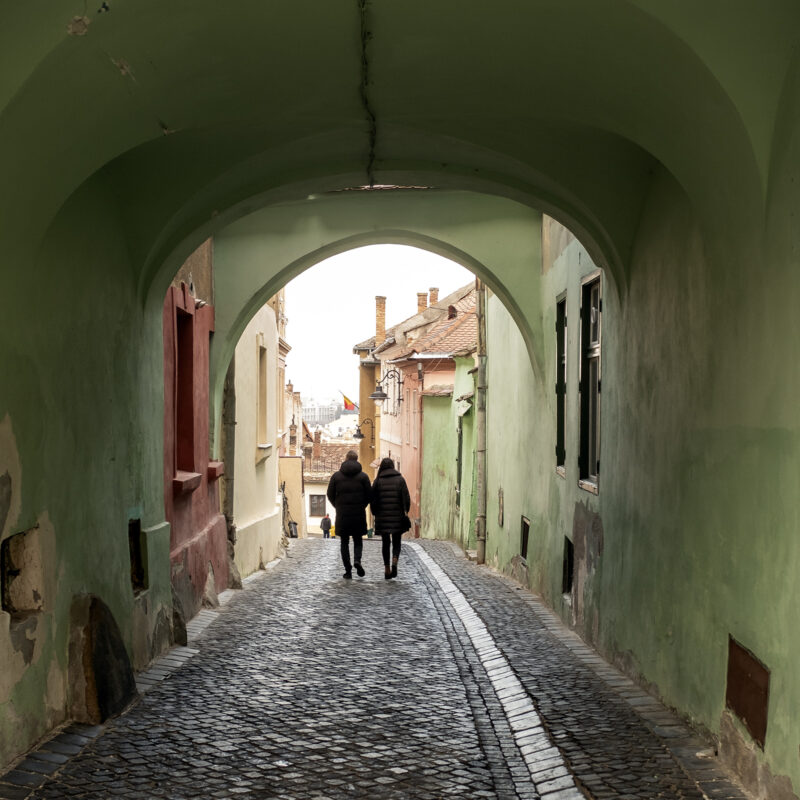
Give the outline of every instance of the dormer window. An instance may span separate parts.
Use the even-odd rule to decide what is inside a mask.
[[[455,319],[457,314],[457,313],[456,309],[454,305],[450,305],[449,307],[448,305],[448,314],[447,318],[450,319]]]

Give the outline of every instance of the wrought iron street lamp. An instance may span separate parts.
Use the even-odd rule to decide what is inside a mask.
[[[402,403],[402,393],[401,389],[404,381],[399,370],[393,368],[383,374],[381,379],[376,384],[376,389],[369,397],[374,400],[379,401],[383,401],[388,399],[388,395],[383,388],[382,384],[391,378],[397,382],[398,388],[398,401]]]
[[[364,439],[365,437],[361,430],[361,426],[368,424],[372,427],[371,439],[371,443],[374,444],[374,423],[371,417],[363,420],[357,425],[355,433],[353,434],[353,438],[359,441]]]

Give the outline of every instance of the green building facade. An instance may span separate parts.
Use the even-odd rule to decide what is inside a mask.
[[[474,378],[470,371],[476,366],[473,358],[456,357],[455,362],[455,374],[453,390],[449,396],[423,396],[423,445],[421,509],[421,536],[428,538],[449,538],[456,542],[465,550],[475,549],[475,518],[477,505],[475,463],[475,441]]]

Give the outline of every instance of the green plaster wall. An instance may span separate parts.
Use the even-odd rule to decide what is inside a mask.
[[[145,315],[138,303],[130,264],[110,195],[98,184],[83,190],[65,207],[48,232],[36,257],[5,278],[0,307],[4,330],[0,346],[0,373],[5,376],[0,401],[0,417],[12,434],[3,443],[1,461],[8,462],[11,450],[19,468],[10,470],[12,511],[0,522],[2,539],[38,525],[48,544],[41,550],[46,609],[24,625],[35,642],[28,668],[14,632],[17,623],[0,613],[0,662],[5,679],[0,684],[0,764],[7,762],[65,717],[69,696],[66,677],[70,605],[76,595],[95,594],[112,609],[134,663],[141,666],[168,642],[170,625],[169,538],[165,531],[160,471],[163,416],[159,314]],[[150,587],[135,603],[129,575],[128,520],[141,519]]]
[[[488,414],[489,418],[487,559],[523,579],[590,642],[695,723],[721,736],[723,754],[731,758],[747,738],[738,722],[723,725],[728,638],[731,634],[771,669],[768,734],[764,754],[749,746],[750,785],[765,798],[778,791],[770,774],[787,776],[799,787],[797,709],[800,705],[800,636],[794,623],[800,603],[797,491],[800,486],[800,439],[797,426],[797,298],[800,281],[790,259],[755,256],[762,268],[747,271],[712,256],[685,195],[668,175],[656,177],[642,216],[627,291],[622,298],[608,274],[604,274],[600,486],[597,497],[577,486],[579,412],[577,387],[579,283],[594,267],[585,248],[573,240],[540,277],[544,340],[543,380],[531,370],[526,347],[497,297],[489,302]],[[568,301],[567,454],[565,479],[555,472],[555,302],[564,290]],[[561,595],[563,537],[575,542],[575,588],[569,601]],[[532,519],[527,571],[519,572],[519,520],[522,513]],[[784,220],[773,228],[785,248],[792,237]],[[504,491],[505,525],[498,524],[498,489]],[[773,238],[766,250],[780,249]]]
[[[456,401],[459,397],[474,390],[474,377],[468,373],[474,366],[473,358],[457,358],[453,394],[447,397],[423,397],[423,448],[421,508],[423,537],[455,540],[463,549],[474,549],[476,540],[474,527],[476,511],[475,438],[474,412],[467,401]],[[457,481],[458,426],[459,410],[468,409],[462,416],[462,473],[460,506],[456,505]]]
[[[162,548],[160,309],[164,291],[179,265],[204,239],[231,223],[230,286],[221,285],[213,357],[218,391],[236,339],[254,310],[290,276],[334,251],[370,241],[399,241],[437,248],[484,276],[521,328],[531,379],[517,342],[503,376],[509,399],[489,398],[495,410],[516,398],[505,463],[492,462],[496,482],[511,486],[503,529],[490,529],[490,554],[502,567],[513,552],[519,514],[529,507],[540,558],[528,565],[529,580],[559,605],[560,543],[588,513],[599,512],[605,543],[569,612],[592,640],[701,723],[720,730],[726,636],[734,634],[773,670],[765,762],[800,786],[798,591],[799,544],[800,250],[800,6],[792,0],[753,3],[623,0],[512,3],[505,7],[421,3],[367,4],[369,93],[378,131],[372,160],[368,119],[359,98],[362,62],[359,5],[238,3],[236,14],[220,3],[116,3],[80,36],[68,27],[77,9],[58,0],[45,4],[10,4],[0,34],[0,320],[2,463],[11,465],[12,507],[1,536],[41,523],[52,527],[55,606],[40,623],[38,662],[3,696],[1,760],[59,716],[69,597],[95,591],[111,606],[128,641],[138,636],[127,577],[126,520],[138,515]],[[552,295],[559,274],[574,273],[575,247],[542,279],[529,208],[542,208],[569,225],[617,288],[606,292],[601,495],[588,497],[552,472]],[[332,192],[370,183],[437,187],[431,192]],[[165,607],[167,581],[158,579],[151,610]],[[512,487],[523,464],[534,485]],[[494,417],[492,438],[510,423]],[[3,667],[14,647],[2,642]],[[270,204],[265,217],[242,219]]]
[[[421,536],[425,538],[453,538],[456,510],[455,499],[457,444],[456,435],[451,416],[452,397],[423,397],[423,440],[424,444],[421,473],[424,477],[422,485],[420,505],[421,521]]]
[[[212,418],[218,423],[224,378],[235,345],[252,315],[292,277],[333,254],[367,244],[385,242],[409,244],[436,252],[462,264],[486,281],[502,297],[523,334],[534,361],[540,358],[539,283],[530,280],[531,266],[540,260],[538,229],[540,214],[515,201],[463,192],[386,192],[374,193],[355,192],[313,197],[304,201],[263,209],[232,224],[215,237],[215,334],[212,343]],[[532,310],[530,317],[522,309]]]

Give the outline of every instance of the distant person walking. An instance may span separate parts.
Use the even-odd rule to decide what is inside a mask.
[[[396,578],[398,560],[401,548],[401,539],[404,532],[410,529],[408,514],[410,507],[410,496],[405,479],[394,467],[394,463],[391,458],[385,458],[381,461],[377,476],[372,486],[371,510],[375,518],[375,532],[382,537],[382,551],[385,568],[385,579]],[[392,558],[390,567],[390,543]]]
[[[327,512],[321,521],[320,524],[324,539],[330,539],[330,532],[332,524],[328,513]]]
[[[369,478],[363,471],[356,452],[350,449],[338,471],[331,476],[327,491],[327,497],[336,509],[337,527],[336,532],[341,542],[341,557],[345,568],[344,579],[352,579],[352,573],[349,548],[349,539],[353,537],[353,564],[359,577],[366,575],[361,563],[363,547],[362,537],[367,532],[366,519],[366,510],[371,498],[371,490]]]

